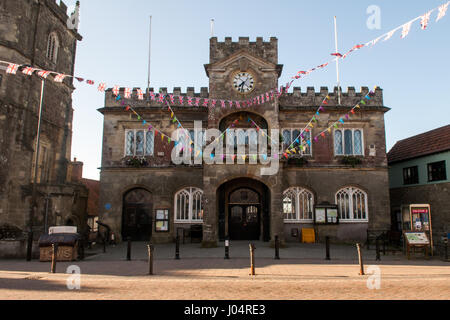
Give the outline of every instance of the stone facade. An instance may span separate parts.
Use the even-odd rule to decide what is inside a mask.
[[[27,76],[19,72],[15,75],[8,75],[3,67],[0,71],[1,80],[0,89],[0,224],[12,225],[26,231],[30,224],[31,193],[35,170],[34,165],[41,85],[41,80],[37,75]],[[49,225],[63,225],[69,222],[78,226],[81,233],[85,227],[85,209],[87,198],[87,189],[81,185],[69,183],[68,168],[70,164],[73,113],[71,96],[74,89],[72,78],[65,79],[63,83],[55,83],[50,76],[45,82],[44,88],[37,188],[37,209],[34,214],[34,236],[38,237],[43,230],[45,212],[47,207]],[[83,39],[76,30],[67,27],[68,14],[66,5],[62,2],[58,5],[55,0],[8,0],[0,2],[0,60],[10,61],[22,65],[27,64],[39,68],[73,75],[77,42]],[[56,38],[53,44],[53,58],[49,58],[49,38],[51,34]],[[48,194],[49,200],[44,199]]]
[[[259,195],[259,202],[251,204],[243,202],[241,207],[251,211],[258,208],[259,240],[272,241],[275,235],[279,235],[282,241],[299,241],[291,236],[291,228],[313,227],[312,221],[285,221],[284,192],[291,187],[305,188],[313,195],[314,203],[336,203],[336,193],[342,188],[353,187],[363,191],[367,196],[367,218],[362,221],[343,222],[337,226],[316,227],[319,237],[329,235],[338,240],[345,241],[365,238],[367,229],[389,229],[389,195],[385,137],[384,115],[389,109],[383,105],[382,89],[378,88],[369,102],[345,123],[344,128],[357,128],[363,131],[363,156],[357,157],[361,162],[353,166],[342,163],[343,156],[335,156],[333,134],[312,143],[312,154],[299,159],[281,160],[278,172],[273,175],[261,175],[262,164],[239,163],[231,164],[175,165],[171,160],[171,153],[174,143],[162,142],[159,136],[154,140],[154,153],[146,158],[146,164],[137,168],[126,165],[126,131],[146,129],[133,113],[124,111],[124,105],[116,100],[110,89],[106,91],[104,108],[99,110],[104,116],[104,129],[100,186],[100,219],[111,227],[119,239],[124,229],[124,216],[129,208],[126,199],[128,192],[136,189],[145,190],[148,203],[144,205],[152,223],[152,239],[156,242],[173,241],[179,227],[186,229],[199,221],[180,222],[174,209],[179,208],[177,192],[188,187],[202,189],[202,206],[203,246],[214,246],[227,235],[233,226],[231,218],[232,202],[228,196],[240,188],[256,191]],[[175,104],[172,108],[185,129],[194,129],[194,121],[201,121],[204,129],[224,129],[231,120],[251,116],[270,130],[289,128],[303,129],[314,115],[324,98],[329,95],[329,103],[321,114],[312,134],[318,134],[340,118],[370,92],[365,86],[358,92],[352,87],[342,94],[341,105],[337,103],[337,87],[332,91],[322,87],[318,92],[309,87],[303,92],[296,86],[293,91],[261,104],[243,108],[197,107]],[[278,87],[278,80],[281,75],[283,66],[278,63],[278,39],[272,38],[266,42],[260,37],[254,43],[243,37],[236,42],[227,37],[222,43],[215,38],[210,38],[210,62],[204,66],[210,81],[209,88],[201,88],[200,93],[189,87],[184,93],[180,88],[174,88],[173,92],[176,96],[231,100],[244,100],[252,98]],[[173,125],[166,104],[150,100],[148,90],[143,101],[137,99],[135,87],[132,99],[126,102],[158,131],[170,135],[177,127]],[[247,94],[242,94],[233,88],[233,76],[238,72],[250,72],[254,80],[254,90]],[[169,227],[167,232],[156,232],[155,218],[157,209],[169,209]],[[160,88],[160,94],[167,94],[167,88]],[[124,93],[121,87],[120,96]]]

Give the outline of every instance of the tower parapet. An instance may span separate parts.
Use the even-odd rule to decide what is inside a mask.
[[[250,53],[262,59],[267,60],[275,64],[278,64],[278,39],[275,37],[271,37],[269,41],[264,41],[262,37],[257,37],[255,42],[250,41],[249,37],[239,37],[238,42],[233,42],[231,37],[225,37],[224,42],[219,42],[217,37],[210,38],[210,65],[225,58],[233,54],[242,49],[244,49]]]

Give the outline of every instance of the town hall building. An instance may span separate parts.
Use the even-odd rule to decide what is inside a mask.
[[[192,87],[183,92],[176,87],[171,94],[163,87],[157,93],[150,87],[139,100],[139,89],[135,88],[129,100],[118,99],[113,89],[106,90],[104,107],[98,110],[104,115],[104,122],[100,190],[100,221],[108,225],[119,240],[128,238],[157,243],[172,241],[181,230],[187,233],[194,226],[201,230],[203,247],[214,247],[223,239],[273,241],[277,234],[283,242],[299,241],[303,228],[315,228],[319,241],[326,236],[342,242],[366,239],[367,230],[390,228],[390,209],[384,114],[390,110],[384,106],[382,90],[377,88],[370,99],[363,105],[342,125],[326,130],[369,94],[369,89],[363,86],[358,93],[352,86],[342,93],[339,105],[337,87],[330,91],[324,86],[317,91],[309,86],[304,92],[296,86],[285,93],[250,105],[227,107],[188,103],[189,99],[247,101],[279,87],[283,66],[278,61],[278,39],[272,37],[268,42],[258,37],[254,43],[246,37],[240,37],[236,43],[228,36],[223,43],[214,37],[210,39],[210,62],[204,66],[210,85],[196,93]],[[224,133],[231,127],[244,130],[249,129],[279,130],[280,149],[279,168],[274,175],[261,175],[261,168],[270,166],[257,162],[253,164],[250,151],[241,162],[241,154],[231,157],[233,163],[215,164],[199,163],[177,164],[173,161],[172,150],[181,140],[176,141],[159,136],[162,132],[169,136],[182,124],[192,138],[204,145],[210,144],[202,130],[198,131],[193,125],[200,120],[203,129],[217,129]],[[314,208],[319,205],[338,205],[339,224],[320,226],[314,224]],[[287,157],[282,155],[297,139],[328,95],[329,100],[304,138],[308,142],[305,147]],[[175,103],[170,106],[175,116],[169,110],[166,102],[150,98],[156,94],[184,97],[182,105]],[[237,145],[247,145],[252,136],[239,136],[230,139]],[[323,131],[327,133],[316,140],[312,139]],[[125,88],[120,88],[119,96],[125,96]],[[272,155],[278,154],[278,150],[272,150]]]

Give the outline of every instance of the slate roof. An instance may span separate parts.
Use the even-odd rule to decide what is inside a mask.
[[[405,139],[397,142],[387,155],[389,165],[390,164],[396,162],[407,160],[427,155],[433,154],[450,150],[450,125],[448,125]]]

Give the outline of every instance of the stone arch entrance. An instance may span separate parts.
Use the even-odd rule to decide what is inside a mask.
[[[124,194],[123,201],[122,228],[122,239],[126,240],[129,236],[133,241],[150,241],[152,234],[152,214],[153,202],[151,193],[144,189],[140,188],[135,188]]]
[[[269,208],[270,196],[269,189],[262,183],[256,180],[248,178],[239,178],[230,181],[222,185],[217,192],[219,219],[219,237],[221,241],[227,237],[231,240],[257,240],[270,241],[270,212]]]

